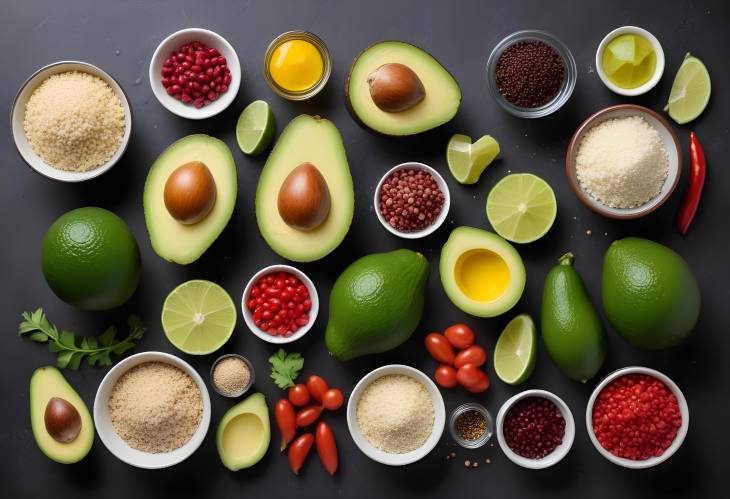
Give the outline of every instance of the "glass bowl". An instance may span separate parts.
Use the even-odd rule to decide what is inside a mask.
[[[523,118],[538,118],[552,114],[565,104],[572,94],[577,80],[577,69],[575,61],[568,47],[558,39],[549,33],[538,30],[523,30],[512,33],[499,42],[492,51],[488,59],[486,69],[486,78],[491,95],[501,107],[512,115]],[[496,67],[500,57],[506,48],[517,42],[534,40],[541,41],[551,46],[560,56],[563,62],[565,70],[564,79],[558,92],[552,100],[541,106],[532,108],[520,107],[515,105],[504,98],[499,91],[496,84]]]
[[[300,30],[294,30],[283,33],[275,38],[269,45],[266,51],[263,66],[263,73],[265,80],[275,93],[286,99],[294,101],[300,101],[308,99],[319,93],[325,86],[331,74],[332,62],[331,56],[325,43],[318,37],[312,33]],[[270,73],[270,64],[273,53],[277,47],[290,40],[303,40],[308,42],[315,46],[320,53],[324,64],[322,74],[318,82],[310,88],[302,91],[290,91],[278,85],[274,80]]]
[[[494,424],[492,416],[486,408],[477,403],[465,403],[453,410],[449,419],[449,429],[451,436],[457,444],[464,448],[471,449],[475,449],[483,446],[490,440],[494,432]],[[460,437],[456,429],[456,422],[461,415],[472,410],[478,412],[484,417],[486,424],[485,433],[480,437],[473,440],[464,439]]]

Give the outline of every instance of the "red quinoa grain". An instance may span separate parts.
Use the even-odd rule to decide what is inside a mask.
[[[386,178],[381,187],[379,209],[383,217],[389,225],[398,231],[407,233],[421,231],[435,222],[443,207],[445,198],[436,181],[430,173],[424,170],[416,168],[406,168],[394,172]]]
[[[495,73],[497,89],[502,96],[514,105],[525,108],[534,108],[542,106],[553,100],[558,93],[565,77],[565,69],[563,61],[558,52],[550,45],[540,40],[530,40],[517,42],[507,47],[500,56],[496,65]]]

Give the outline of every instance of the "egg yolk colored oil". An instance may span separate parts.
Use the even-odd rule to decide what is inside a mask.
[[[269,70],[271,77],[279,87],[292,92],[305,91],[315,86],[320,80],[324,71],[324,63],[321,53],[315,45],[305,40],[289,40],[282,43],[275,48],[270,59]]]
[[[609,80],[619,87],[627,89],[637,88],[651,79],[656,69],[656,53],[650,41],[641,36],[633,34],[623,34],[611,40],[607,45],[602,54],[602,63],[603,69]]]
[[[487,302],[500,298],[506,291],[510,282],[510,271],[504,259],[494,252],[483,249],[475,249],[467,252],[460,256],[456,263],[455,276],[457,284],[463,293],[473,300]]]

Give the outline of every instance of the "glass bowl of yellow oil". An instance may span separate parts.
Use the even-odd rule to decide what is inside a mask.
[[[280,96],[289,100],[305,100],[311,98],[322,90],[330,77],[332,63],[330,54],[324,42],[314,34],[304,31],[297,30],[283,33],[274,39],[267,49],[264,61],[263,71],[265,79],[271,88]]]
[[[633,26],[623,26],[612,31],[605,36],[599,45],[596,54],[596,70],[601,80],[609,89],[618,94],[628,96],[635,96],[643,94],[650,90],[659,82],[664,70],[665,60],[662,47],[656,37],[649,32],[641,28]]]

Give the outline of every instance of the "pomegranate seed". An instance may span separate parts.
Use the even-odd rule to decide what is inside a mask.
[[[213,91],[209,91],[211,92],[208,92],[207,97],[210,101],[214,101],[214,100],[218,99],[219,96],[217,92]]]
[[[224,75],[223,80],[223,84],[228,85],[230,84],[232,78],[229,72],[228,72]]]
[[[204,100],[201,98],[197,98],[194,100],[194,104],[196,108],[202,108],[204,104]]]
[[[166,77],[162,78],[162,85],[166,88],[170,86],[171,85],[170,78]]]
[[[192,72],[197,74],[198,73],[202,72],[203,68],[199,65],[195,64],[197,65],[190,66],[192,67],[190,68]]]
[[[186,104],[190,103],[193,101],[192,97],[188,94],[187,93],[183,93],[181,99],[182,102]]]

